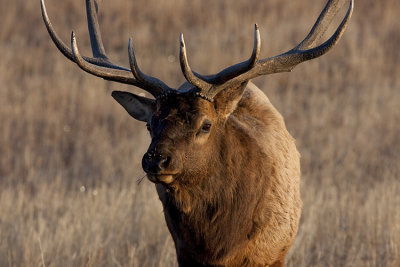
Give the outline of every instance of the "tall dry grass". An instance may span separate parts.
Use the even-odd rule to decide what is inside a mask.
[[[139,165],[149,140],[144,125],[131,119],[110,97],[111,90],[138,90],[91,77],[66,60],[51,43],[41,19],[39,1],[0,0],[0,262],[0,266],[176,266],[175,252],[164,222],[161,207],[152,184],[145,179],[138,185],[144,174]],[[285,117],[288,129],[296,139],[302,158],[302,192],[304,207],[299,233],[287,259],[287,266],[400,266],[400,80],[399,23],[400,5],[398,0],[357,1],[352,21],[342,40],[332,52],[321,58],[297,67],[293,73],[272,75],[255,80]],[[211,73],[248,57],[252,46],[252,26],[256,21],[261,28],[263,57],[286,51],[303,37],[316,18],[325,1],[229,0],[214,1],[102,0],[100,20],[106,49],[115,61],[127,65],[127,39],[134,34],[138,59],[143,70],[164,80],[171,85],[177,86],[183,79],[177,62],[179,33],[184,32],[193,68],[203,73]],[[90,52],[86,29],[84,1],[67,0],[61,1],[47,0],[48,11],[56,29],[68,44],[71,28],[76,31],[80,48],[86,55]]]

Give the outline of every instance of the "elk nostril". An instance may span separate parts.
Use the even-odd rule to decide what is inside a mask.
[[[167,156],[168,157],[162,157],[159,162],[159,168],[162,170],[166,169],[168,167],[171,160],[171,157]]]

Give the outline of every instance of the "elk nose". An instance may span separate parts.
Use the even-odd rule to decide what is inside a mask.
[[[142,166],[144,171],[147,173],[157,174],[164,170],[168,167],[171,160],[171,158],[162,154],[156,154],[151,152],[147,152],[144,156],[142,162]]]

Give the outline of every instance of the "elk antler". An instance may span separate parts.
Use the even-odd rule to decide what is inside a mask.
[[[167,92],[173,90],[159,79],[143,74],[136,63],[131,38],[129,42],[129,48],[130,60],[134,62],[131,66],[131,70],[117,65],[111,62],[106,55],[102,40],[97,15],[97,3],[92,0],[86,0],[86,6],[88,27],[91,43],[93,58],[81,56],[78,49],[75,35],[72,31],[71,38],[71,42],[72,50],[61,40],[55,31],[49,19],[44,2],[44,0],[40,0],[41,4],[42,16],[51,38],[59,50],[70,60],[76,63],[80,68],[89,73],[105,79],[122,83],[134,85],[147,91],[155,97],[157,97]]]
[[[297,65],[305,61],[316,58],[324,54],[337,44],[347,26],[353,10],[354,0],[350,0],[350,4],[345,17],[333,35],[321,45],[313,47],[322,37],[334,17],[340,8],[339,0],[329,0],[310,32],[303,41],[292,49],[277,56],[258,60],[261,42],[258,26],[255,24],[253,53],[248,60],[229,67],[214,75],[204,76],[192,71],[188,63],[185,44],[182,33],[180,37],[180,63],[183,74],[189,83],[200,89],[199,95],[210,100],[221,91],[236,84],[245,82],[258,76],[281,72],[290,71]],[[71,40],[72,50],[64,44],[55,31],[50,21],[44,4],[44,0],[40,0],[43,19],[50,36],[57,47],[65,56],[87,72],[108,80],[134,85],[147,91],[157,98],[173,91],[170,87],[160,80],[142,73],[138,66],[133,49],[132,39],[129,39],[128,50],[129,54],[130,70],[112,63],[106,55],[100,32],[97,15],[97,3],[92,0],[86,0],[86,7],[89,33],[92,47],[93,58],[80,55],[74,33],[72,31]]]
[[[347,25],[352,14],[354,4],[354,0],[350,0],[349,7],[345,16],[341,23],[332,36],[325,42],[319,46],[313,47],[314,44],[320,40],[334,17],[340,8],[339,1],[329,0],[310,32],[302,42],[290,50],[277,56],[263,59],[257,61],[260,43],[258,29],[256,24],[255,37],[255,43],[252,56],[249,60],[229,67],[215,75],[205,76],[192,72],[187,62],[185,45],[183,41],[183,37],[181,37],[181,64],[182,70],[188,82],[201,89],[201,94],[211,99],[221,91],[234,85],[240,83],[247,81],[258,76],[290,71],[296,66],[302,62],[316,58],[323,55],[338,43]]]

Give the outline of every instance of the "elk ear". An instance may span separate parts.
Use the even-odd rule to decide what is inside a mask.
[[[127,92],[117,91],[113,91],[112,96],[118,103],[122,105],[129,114],[134,118],[138,120],[147,122],[151,117],[155,109],[155,101],[151,99],[143,97]]]
[[[228,117],[236,108],[238,103],[241,98],[246,87],[248,83],[248,81],[247,81],[232,86],[223,90],[217,94],[214,98],[215,107],[217,111],[220,115],[224,117]]]

